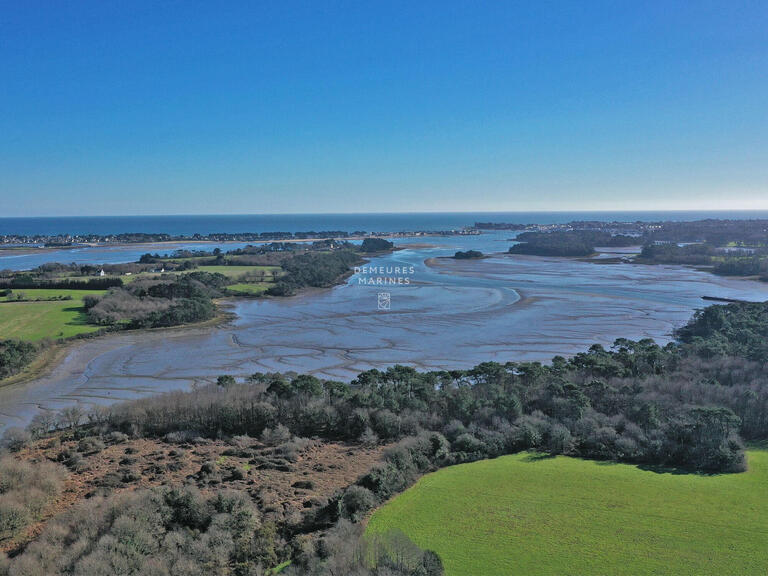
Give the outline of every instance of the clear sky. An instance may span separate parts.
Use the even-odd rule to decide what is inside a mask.
[[[635,2],[395,2],[190,2],[0,0],[0,216],[121,214],[630,209],[768,209],[768,2]]]

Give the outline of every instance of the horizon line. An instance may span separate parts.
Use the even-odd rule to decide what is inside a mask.
[[[353,212],[267,212],[261,213],[255,212],[233,213],[175,213],[135,214],[49,215],[0,216],[0,220],[42,218],[50,219],[65,218],[128,218],[198,217],[239,216],[243,217],[256,216],[369,216],[440,214],[553,214],[576,213],[710,213],[747,212],[768,212],[768,208],[731,208],[721,209],[713,208],[691,209],[678,208],[672,209],[602,209],[520,210],[474,210],[424,211]]]

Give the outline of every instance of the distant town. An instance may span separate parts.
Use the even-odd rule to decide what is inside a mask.
[[[173,235],[165,233],[125,233],[108,235],[88,234],[42,235],[24,235],[12,234],[0,235],[0,244],[8,246],[65,247],[84,245],[117,244],[137,244],[167,242],[253,242],[294,241],[333,239],[345,239],[384,238],[431,236],[475,235],[482,232],[471,227],[452,230],[424,230],[391,232],[343,231],[339,230],[295,232],[262,232],[222,233],[182,235]]]

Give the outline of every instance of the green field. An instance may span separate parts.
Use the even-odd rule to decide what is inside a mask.
[[[748,473],[708,476],[652,472],[630,465],[595,462],[565,457],[551,458],[522,454],[446,468],[422,478],[416,485],[375,512],[368,525],[369,533],[398,527],[422,547],[436,551],[444,561],[447,576],[578,575],[740,575],[768,573],[768,450],[750,450]]]
[[[101,327],[89,324],[83,308],[82,298],[86,295],[100,295],[106,292],[94,290],[33,289],[17,289],[8,297],[0,297],[0,339],[20,339],[30,341],[38,341],[46,338],[57,339],[98,331]],[[257,266],[233,265],[231,266],[200,266],[197,270],[226,275],[233,284],[227,288],[234,294],[255,295],[263,293],[283,270],[278,266]],[[158,273],[139,273],[120,277],[126,283],[145,278],[160,278]],[[42,300],[18,302],[14,300],[18,294],[22,294],[25,300]],[[71,300],[51,300],[60,296],[69,296]],[[81,281],[99,277],[77,277]]]
[[[100,327],[88,323],[82,300],[85,295],[101,295],[106,291],[88,290],[41,289],[17,289],[8,297],[0,296],[0,339],[20,339],[30,341],[65,338],[98,331]],[[226,288],[233,294],[254,295],[262,294],[283,271],[279,266],[225,265],[227,266],[202,266],[194,270],[224,274],[234,283]],[[128,276],[119,276],[126,283],[145,278],[160,278],[160,273],[138,273]],[[19,302],[14,300],[20,293],[26,301]],[[90,277],[77,277],[77,281],[84,281],[97,276]],[[68,297],[72,298],[68,300],[54,300],[55,297]]]
[[[28,299],[42,299],[60,296],[71,296],[71,300],[42,301],[38,302],[6,302],[7,298],[0,298],[0,339],[18,339],[35,341],[47,338],[57,339],[97,331],[101,327],[88,324],[83,307],[82,297],[89,294],[93,295],[102,294],[102,291],[45,289],[18,289],[12,294],[10,300],[17,294],[21,293]]]
[[[203,271],[213,273],[219,273],[232,278],[239,278],[248,275],[259,275],[264,273],[265,278],[270,279],[282,269],[278,266],[257,266],[235,265],[223,265],[221,266],[200,266],[192,271]]]
[[[227,286],[227,290],[232,293],[250,295],[257,295],[263,293],[273,284],[269,282],[255,282],[253,283],[238,283]]]
[[[185,274],[190,272],[201,271],[212,273],[219,273],[224,275],[233,280],[239,279],[245,277],[258,277],[263,274],[265,280],[272,280],[275,276],[279,276],[282,270],[280,266],[259,266],[237,265],[222,265],[220,266],[200,266],[191,270],[177,271],[166,271],[165,274]],[[159,278],[163,275],[158,272],[141,272],[136,274],[115,276],[110,274],[106,277],[113,278],[119,277],[126,284],[138,279]],[[71,279],[83,282],[90,279],[98,279],[98,276],[78,276]],[[178,261],[183,261],[183,259],[175,259]],[[159,269],[160,264],[156,265]]]

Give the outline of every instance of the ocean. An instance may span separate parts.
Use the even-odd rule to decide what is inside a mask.
[[[112,234],[138,232],[143,233],[166,233],[179,236],[188,236],[194,234],[258,232],[292,232],[338,230],[342,231],[391,232],[429,230],[449,230],[471,225],[478,221],[507,222],[521,224],[565,223],[573,220],[638,221],[678,220],[683,221],[711,218],[743,219],[748,218],[768,218],[768,211],[656,211],[632,212],[610,211],[531,212],[401,213],[317,214],[193,215],[141,216],[34,217],[14,218],[0,217],[0,235]]]

